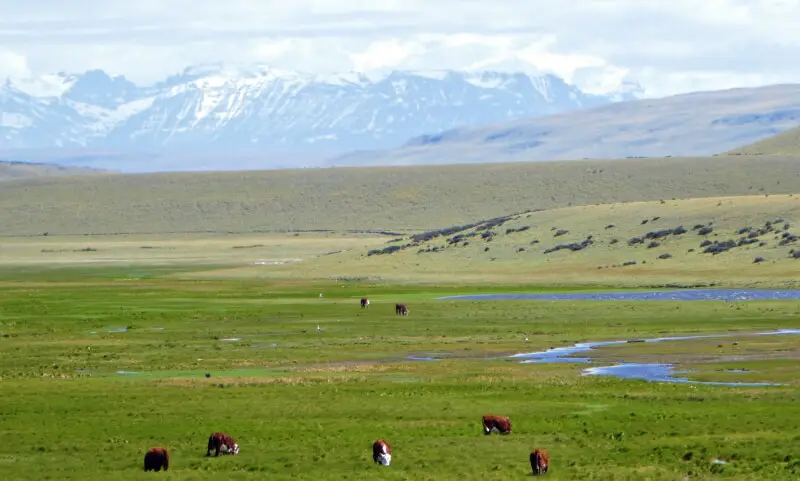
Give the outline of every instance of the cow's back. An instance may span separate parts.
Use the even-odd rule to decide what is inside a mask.
[[[158,447],[152,448],[145,454],[144,463],[144,471],[158,471],[162,470],[167,471],[169,467],[169,453],[165,448]]]

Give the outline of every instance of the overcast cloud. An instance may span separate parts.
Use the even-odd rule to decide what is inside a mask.
[[[626,78],[640,82],[649,96],[662,96],[685,91],[800,82],[800,0],[564,0],[556,3],[539,0],[192,0],[3,0],[0,4],[0,78],[64,71],[78,72],[96,68],[123,75],[138,83],[153,82],[193,64],[218,62],[265,63],[280,68],[316,72],[386,69],[451,69],[490,68],[550,72],[591,91],[607,90]]]

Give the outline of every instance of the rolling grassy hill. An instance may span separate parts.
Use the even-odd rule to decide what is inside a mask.
[[[58,176],[106,173],[111,172],[86,167],[70,166],[63,166],[54,164],[42,163],[34,163],[0,160],[0,181],[15,179],[21,179]]]
[[[312,262],[276,267],[268,275],[366,277],[394,282],[525,283],[557,284],[644,285],[702,283],[706,284],[784,286],[800,284],[797,274],[800,262],[800,216],[800,195],[762,195],[577,206],[524,213],[421,233],[388,241],[384,245],[319,257]],[[239,276],[259,275],[256,268],[242,267],[207,274]]]
[[[26,179],[5,182],[0,197],[0,235],[155,233],[178,233],[195,232],[238,233],[325,229],[340,231],[351,230],[418,231],[528,210],[620,202],[669,200],[699,197],[800,193],[800,157],[783,156],[757,157],[717,156],[707,157],[400,167],[309,169],[270,171],[103,175]]]
[[[728,154],[733,155],[800,155],[800,127],[798,127],[767,138],[756,142],[730,151]]]

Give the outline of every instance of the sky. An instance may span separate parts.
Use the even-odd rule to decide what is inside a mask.
[[[98,68],[112,74],[122,74],[139,85],[154,82],[196,64],[221,62],[267,64],[278,68],[317,73],[395,69],[493,69],[555,74],[589,92],[612,92],[624,81],[639,82],[649,98],[691,91],[800,82],[800,0],[563,0],[559,3],[540,0],[144,0],[3,0],[0,4],[0,78],[33,76],[57,71],[78,72]]]

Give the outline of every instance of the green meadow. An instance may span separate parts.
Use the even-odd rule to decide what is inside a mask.
[[[472,479],[505,480],[529,477],[528,452],[537,447],[551,452],[550,480],[796,479],[800,470],[800,386],[797,367],[800,337],[737,338],[644,345],[637,343],[598,349],[599,365],[613,363],[611,359],[685,362],[704,380],[775,382],[783,386],[735,387],[657,383],[581,375],[586,363],[524,364],[507,356],[587,341],[798,328],[799,301],[723,302],[443,301],[436,297],[461,293],[548,290],[545,286],[513,285],[432,287],[358,281],[298,281],[256,278],[200,278],[178,267],[136,265],[71,268],[6,267],[0,294],[0,373],[2,426],[7,442],[0,445],[0,475],[15,480],[70,479],[223,479],[408,480]],[[240,455],[205,458],[206,440],[212,431],[229,432],[241,445]],[[169,473],[143,473],[143,454],[152,446],[166,446],[173,456]],[[514,431],[508,436],[483,436],[479,417],[488,412],[510,416]],[[390,441],[394,456],[390,467],[372,464],[370,444],[380,436]],[[395,302],[407,302],[410,316],[395,316]],[[372,305],[361,310],[358,299],[368,295]],[[713,356],[717,349],[744,355]],[[434,357],[439,361],[412,360],[408,357]],[[746,373],[721,372],[749,367]]]

